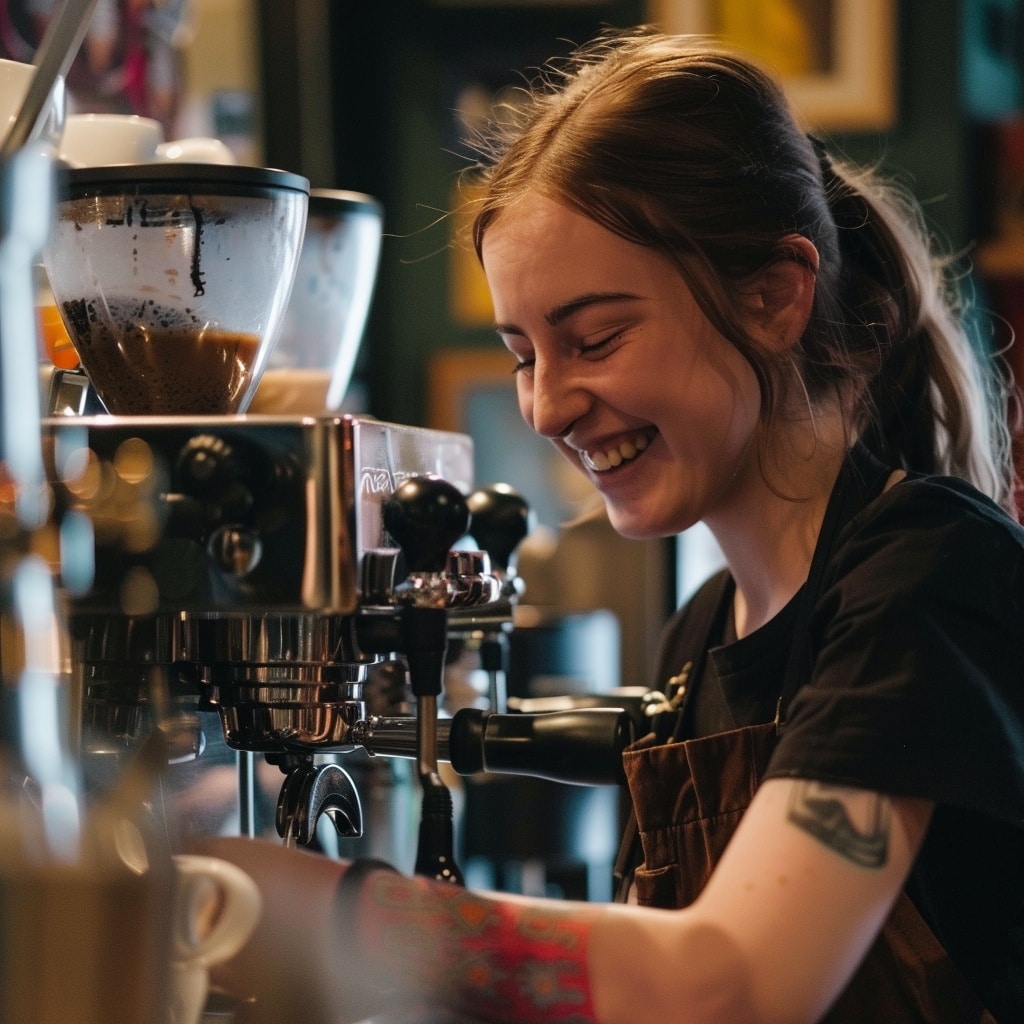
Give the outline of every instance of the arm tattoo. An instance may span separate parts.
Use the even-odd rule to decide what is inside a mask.
[[[558,1021],[562,1024],[594,1024],[587,959],[591,914],[576,908],[564,911],[482,896],[459,887],[388,873],[376,873],[368,878],[360,894],[356,940],[382,971],[397,979],[406,1000],[493,1021],[525,1024]]]
[[[787,817],[790,821],[851,862],[862,867],[879,869],[887,862],[891,822],[891,801],[883,795],[810,781],[797,781],[793,788]]]

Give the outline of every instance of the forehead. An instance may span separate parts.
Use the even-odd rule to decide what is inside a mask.
[[[542,195],[529,195],[508,206],[489,226],[483,238],[481,252],[483,265],[496,306],[528,297],[563,302],[567,295],[590,290],[649,288],[662,278],[669,277],[678,286],[679,271],[661,254],[623,238],[572,207]]]
[[[485,267],[496,258],[503,260],[519,258],[522,245],[529,245],[535,252],[538,248],[544,251],[562,249],[599,242],[605,236],[604,242],[624,241],[572,206],[541,194],[529,193],[503,209],[487,229],[482,242],[482,255]]]

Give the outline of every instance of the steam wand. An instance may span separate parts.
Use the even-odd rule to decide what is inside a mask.
[[[446,561],[453,545],[469,528],[469,510],[465,498],[457,488],[440,478],[425,476],[409,479],[398,487],[383,507],[383,524],[401,548],[409,575],[395,590],[395,598],[400,607],[400,628],[409,670],[410,687],[416,699],[417,769],[423,792],[422,811],[415,868],[416,874],[461,885],[464,880],[454,858],[452,798],[438,771],[437,701],[442,691],[448,638]]]

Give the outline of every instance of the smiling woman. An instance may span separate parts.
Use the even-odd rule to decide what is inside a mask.
[[[535,432],[549,439],[570,462],[584,468],[604,498],[613,527],[627,537],[650,537],[682,532],[699,520],[729,514],[730,504],[760,495],[761,487],[743,489],[741,478],[759,479],[757,445],[751,444],[761,405],[756,378],[748,362],[714,327],[680,281],[677,267],[663,253],[627,240],[560,202],[541,196],[521,199],[512,218],[498,216],[487,230],[480,252],[492,293],[500,336],[517,360],[517,386],[522,415]],[[794,261],[794,287],[810,273]],[[796,340],[798,325],[788,332]]]
[[[274,871],[249,846],[223,844],[290,904],[340,884],[339,920],[305,936],[303,950],[320,950],[303,969],[322,971],[342,1013],[350,996],[488,1021],[656,1024],[666,1021],[990,1024],[1024,1018],[1024,769],[1018,753],[1024,746],[1024,530],[1009,512],[1013,495],[1002,380],[979,360],[964,329],[947,261],[932,251],[919,207],[875,174],[840,161],[800,128],[779,85],[755,64],[711,41],[644,30],[605,34],[567,60],[546,66],[512,120],[497,125],[486,146],[473,230],[524,420],[599,492],[619,533],[654,538],[705,523],[727,561],[662,630],[648,732],[622,755],[632,811],[618,863],[620,904],[605,906],[474,893],[366,865],[322,873],[294,858]],[[272,917],[247,956],[255,978],[280,945]],[[394,980],[389,993],[359,985],[368,973]]]

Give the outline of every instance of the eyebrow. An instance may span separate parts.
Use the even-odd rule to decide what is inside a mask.
[[[582,309],[602,304],[629,301],[639,299],[643,296],[628,292],[600,292],[584,294],[554,307],[545,314],[545,320],[550,326],[555,327]],[[500,334],[516,334],[521,335],[525,333],[522,329],[512,324],[494,323],[494,330]]]

